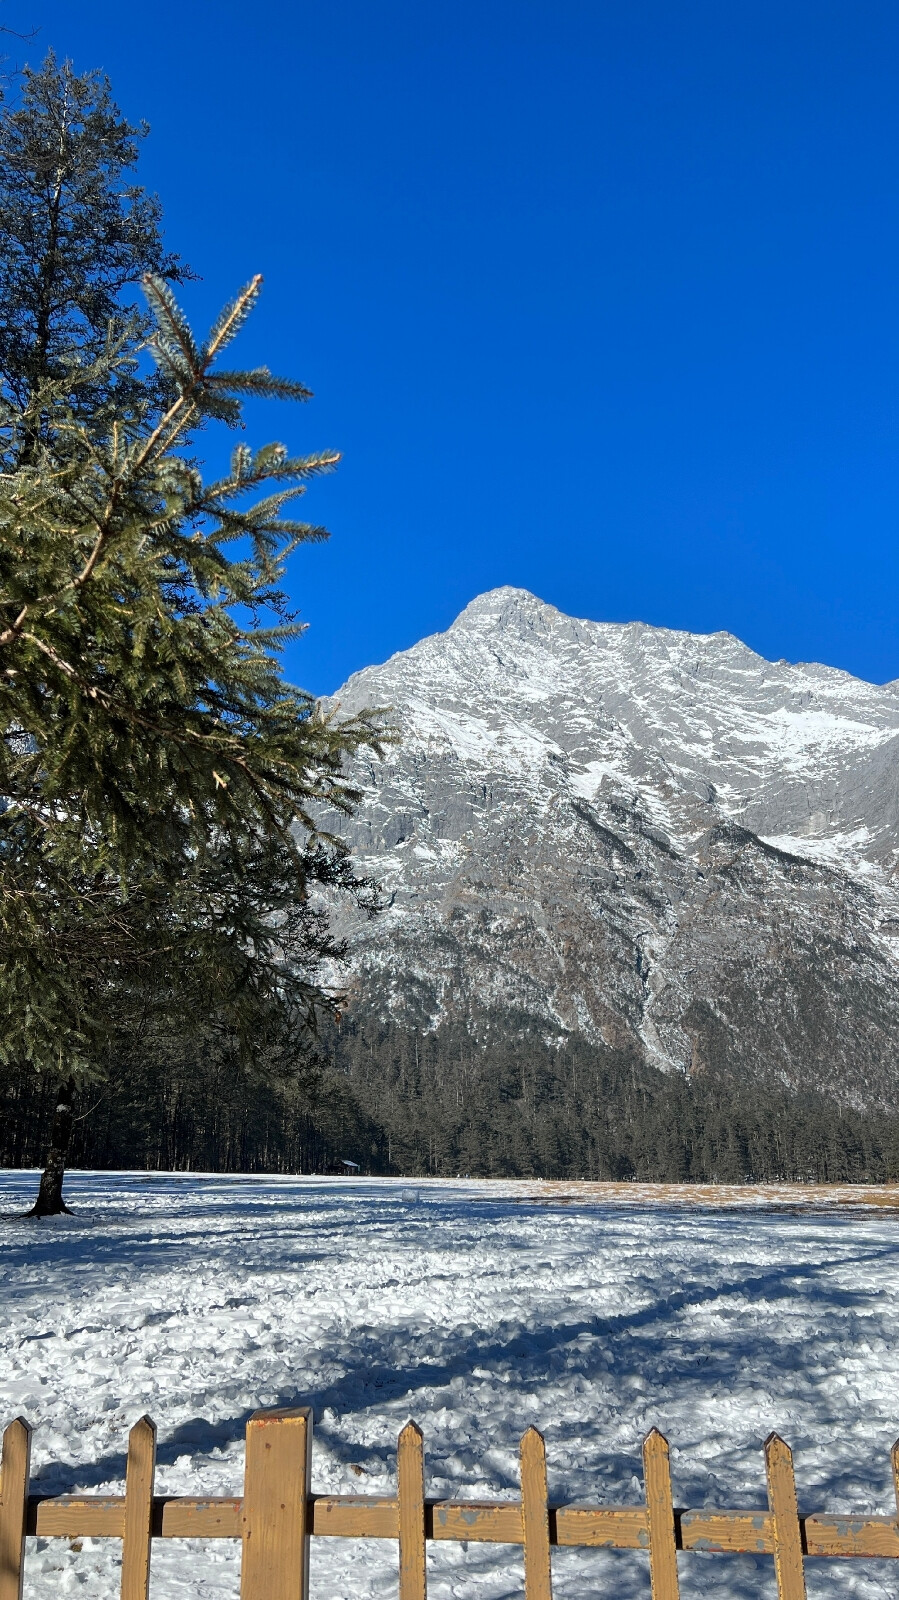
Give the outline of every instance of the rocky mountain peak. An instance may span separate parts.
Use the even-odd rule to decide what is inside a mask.
[[[365,798],[346,831],[365,868],[384,883],[392,905],[373,927],[352,928],[352,980],[361,1004],[381,1006],[421,1024],[506,1009],[540,1018],[548,1029],[631,1045],[659,1064],[688,1071],[721,1068],[772,1072],[794,1083],[822,1073],[862,1097],[890,1078],[899,1011],[895,946],[899,901],[894,874],[899,848],[899,693],[896,685],[873,686],[827,666],[767,661],[729,634],[696,635],[637,623],[613,624],[571,618],[522,589],[503,587],[473,599],[448,630],[355,675],[337,696],[343,709],[389,704],[403,741],[383,762],[360,763],[353,775]],[[824,1017],[833,1018],[827,1048],[820,1047]],[[851,1049],[846,1017],[858,1028]]]

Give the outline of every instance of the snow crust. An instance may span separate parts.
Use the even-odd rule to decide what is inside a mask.
[[[250,1178],[140,1174],[74,1174],[68,1188],[77,1216],[52,1223],[0,1222],[0,1421],[23,1412],[35,1426],[35,1487],[42,1492],[122,1492],[127,1428],[146,1410],[159,1424],[159,1491],[187,1495],[239,1493],[245,1422],[256,1407],[311,1403],[315,1410],[314,1488],[331,1492],[392,1493],[396,1433],[411,1415],[425,1430],[429,1494],[516,1497],[518,1437],[530,1422],[546,1432],[551,1498],[622,1504],[641,1500],[639,1439],[655,1423],[671,1438],[676,1504],[757,1508],[765,1504],[761,1445],[774,1427],[794,1446],[801,1510],[891,1511],[889,1448],[899,1429],[899,1349],[895,1337],[899,1260],[896,1214],[799,1211],[795,1189],[767,1190],[768,1209],[715,1212],[661,1206],[636,1185],[616,1204],[591,1191],[537,1184]],[[108,1600],[117,1593],[115,1541],[87,1541],[79,1553],[56,1540],[28,1542],[26,1600],[72,1595]],[[476,1545],[429,1547],[429,1581],[433,1600],[495,1600],[522,1592],[521,1551]],[[155,1543],[153,1600],[236,1600],[239,1579],[236,1543]],[[396,1594],[396,1551],[393,1543],[313,1541],[312,1595],[328,1600]],[[634,1553],[560,1551],[552,1557],[558,1597],[649,1596],[646,1558]],[[681,1592],[715,1598],[774,1595],[770,1558],[683,1555]],[[895,1588],[894,1569],[883,1563],[810,1561],[809,1595],[851,1594],[879,1600]],[[33,1193],[35,1175],[0,1173],[0,1209],[21,1209]]]

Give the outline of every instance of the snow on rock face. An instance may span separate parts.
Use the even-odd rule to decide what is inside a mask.
[[[382,762],[360,761],[352,772],[364,798],[345,835],[393,899],[375,926],[352,928],[352,967],[361,1000],[421,1024],[508,1007],[539,1017],[550,1031],[576,1029],[613,1047],[639,1049],[660,1065],[705,1072],[724,1067],[772,1074],[784,1082],[835,1088],[858,1102],[887,1099],[896,1083],[893,1050],[899,1019],[895,931],[899,908],[894,872],[899,843],[899,685],[874,686],[827,666],[768,662],[727,633],[700,636],[636,624],[604,624],[570,618],[521,589],[501,588],[471,601],[450,629],[352,677],[334,699],[343,711],[386,704],[403,740]]]
[[[68,1193],[77,1215],[47,1223],[0,1222],[0,1426],[21,1412],[34,1426],[34,1493],[122,1494],[128,1428],[147,1410],[159,1425],[158,1493],[195,1497],[241,1493],[246,1419],[256,1408],[310,1404],[314,1411],[313,1487],[317,1493],[393,1494],[397,1434],[411,1415],[424,1430],[428,1495],[516,1498],[518,1437],[530,1423],[545,1430],[552,1501],[623,1505],[642,1501],[640,1437],[655,1424],[670,1436],[676,1505],[754,1508],[765,1504],[762,1440],[775,1428],[793,1445],[802,1510],[891,1514],[890,1447],[896,1433],[899,1374],[894,1291],[899,1289],[895,1215],[795,1215],[795,1191],[784,1190],[785,1213],[693,1213],[659,1207],[635,1184],[631,1203],[552,1205],[535,1185],[111,1173],[70,1175]],[[118,1596],[120,1545],[116,1540],[31,1540],[26,1551],[25,1600]],[[152,1545],[152,1600],[237,1600],[240,1542],[169,1540]],[[393,1541],[313,1540],[311,1594],[318,1600],[390,1600],[397,1595],[397,1547]],[[428,1547],[431,1600],[497,1600],[522,1592],[521,1549],[473,1544]],[[649,1600],[646,1554],[554,1550],[552,1587],[559,1600],[585,1600],[595,1594]],[[772,1558],[684,1555],[679,1560],[683,1593],[711,1600],[772,1600]],[[810,1562],[810,1593],[876,1600],[893,1591],[893,1569],[882,1562]],[[35,1174],[0,1173],[0,1211],[22,1210],[34,1194]]]

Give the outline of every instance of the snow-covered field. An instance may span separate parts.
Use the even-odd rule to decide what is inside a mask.
[[[891,1510],[888,1450],[899,1430],[899,1214],[784,1210],[699,1211],[638,1201],[541,1194],[537,1185],[102,1174],[71,1176],[67,1193],[78,1214],[52,1223],[0,1222],[0,1423],[22,1413],[36,1426],[34,1473],[41,1491],[122,1492],[126,1430],[146,1410],[159,1424],[159,1492],[197,1495],[241,1492],[245,1419],[256,1407],[311,1403],[315,1409],[314,1488],[342,1492],[391,1493],[396,1434],[410,1415],[425,1429],[429,1494],[516,1495],[518,1435],[533,1422],[547,1437],[551,1498],[625,1504],[641,1498],[640,1436],[657,1423],[671,1439],[676,1502],[682,1505],[763,1506],[762,1440],[775,1427],[794,1445],[801,1509]],[[153,1557],[153,1600],[237,1600],[238,1544],[157,1541]],[[433,1600],[496,1600],[522,1591],[521,1553],[512,1547],[430,1545],[429,1576]],[[77,1595],[103,1600],[116,1594],[116,1541],[87,1541],[80,1553],[57,1540],[28,1542],[26,1597]],[[394,1544],[319,1540],[313,1543],[312,1594],[326,1600],[395,1594]],[[552,1560],[559,1597],[649,1595],[646,1557],[635,1553],[556,1551]],[[770,1558],[682,1555],[682,1593],[740,1597],[774,1592]],[[899,1583],[893,1563],[807,1562],[810,1594],[894,1595]],[[33,1194],[34,1176],[0,1172],[0,1211],[15,1211]]]

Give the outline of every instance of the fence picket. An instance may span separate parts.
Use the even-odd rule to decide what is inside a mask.
[[[520,1447],[521,1505],[525,1577],[525,1600],[552,1600],[549,1519],[545,1443],[542,1435],[531,1426],[522,1437]]]
[[[146,1416],[130,1432],[125,1496],[29,1495],[31,1430],[21,1418],[6,1427],[0,1461],[0,1600],[22,1600],[25,1535],[54,1538],[112,1537],[122,1541],[121,1600],[147,1600],[152,1539],[243,1539],[240,1600],[308,1600],[309,1536],[399,1540],[399,1600],[426,1600],[427,1539],[524,1546],[525,1600],[552,1600],[551,1546],[649,1549],[652,1600],[679,1600],[677,1551],[772,1553],[775,1559],[779,1600],[806,1600],[803,1556],[899,1558],[899,1439],[891,1452],[897,1507],[891,1514],[798,1514],[792,1453],[775,1433],[764,1444],[770,1510],[673,1510],[668,1441],[654,1428],[643,1441],[645,1504],[620,1507],[548,1504],[545,1440],[533,1427],[521,1439],[521,1500],[425,1499],[422,1431],[410,1422],[398,1439],[396,1493],[389,1495],[313,1495],[310,1482],[312,1412],[302,1408],[254,1414],[247,1428],[244,1497],[199,1498],[154,1496],[155,1427]]]
[[[120,1600],[148,1600],[151,1555],[153,1500],[156,1450],[156,1426],[150,1417],[144,1415],[130,1431],[126,1472],[126,1484]]]
[[[792,1453],[790,1448],[776,1433],[771,1433],[764,1444],[769,1504],[773,1519],[774,1558],[779,1600],[806,1600],[801,1532],[799,1520]]]
[[[246,1429],[245,1486],[241,1520],[243,1541],[240,1600],[307,1600],[309,1559],[308,1498],[309,1494],[313,1421],[310,1407],[254,1413]]]
[[[679,1600],[679,1585],[677,1567],[676,1540],[670,1472],[670,1457],[668,1440],[654,1427],[645,1437],[643,1445],[644,1485],[649,1527],[649,1541],[652,1600]]]
[[[399,1600],[426,1600],[426,1539],[424,1493],[424,1453],[422,1432],[414,1422],[408,1422],[399,1435],[397,1461],[399,1554]]]
[[[31,1428],[23,1418],[17,1418],[4,1430],[0,1460],[0,1600],[22,1600],[24,1557],[30,1474]]]

